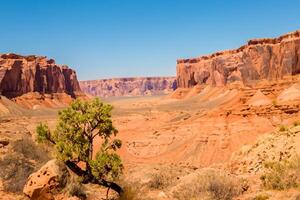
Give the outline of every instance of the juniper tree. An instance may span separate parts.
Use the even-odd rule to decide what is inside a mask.
[[[58,123],[55,130],[51,132],[47,124],[42,124],[42,123],[37,126],[37,138],[38,142],[48,142],[55,146],[57,158],[62,161],[76,174],[82,178],[82,183],[92,183],[102,185],[112,189],[119,193],[119,194],[123,192],[122,188],[114,182],[122,172],[123,166],[120,157],[116,152],[121,146],[121,140],[112,138],[116,136],[117,132],[116,128],[112,125],[111,115],[112,105],[102,103],[97,97],[96,99],[89,101],[76,100],[68,107],[58,113],[59,117]],[[101,144],[99,151],[95,154],[93,145],[97,142]],[[81,169],[78,165],[79,162],[85,164],[85,169]]]

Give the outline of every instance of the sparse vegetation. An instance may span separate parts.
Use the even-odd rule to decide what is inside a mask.
[[[85,200],[87,198],[87,194],[86,194],[84,186],[81,183],[77,182],[71,182],[67,187],[67,191],[70,196],[75,196],[82,200]]]
[[[288,131],[288,127],[284,125],[280,125],[279,130],[281,132]]]
[[[162,189],[166,188],[174,183],[177,179],[178,172],[177,174],[176,171],[172,170],[165,169],[161,169],[161,170],[153,174],[152,175],[151,179],[149,183],[149,187],[155,189]]]
[[[277,100],[275,98],[273,101],[272,99],[272,104],[273,106],[277,106],[278,104]]]
[[[128,186],[123,187],[124,191],[120,196],[118,199],[119,200],[138,200],[142,199],[141,194],[138,187],[133,187],[135,186],[126,185]]]
[[[300,186],[300,157],[296,157],[291,160],[287,161],[286,160],[279,162],[269,162],[265,164],[265,172],[261,177],[262,184],[264,188],[269,189],[279,190],[283,190],[291,188],[296,188]]]
[[[248,186],[245,187],[242,180],[237,179],[228,175],[222,174],[220,172],[212,171],[207,172],[199,175],[196,180],[189,184],[182,185],[178,190],[173,193],[175,198],[180,200],[191,199],[198,199],[225,200],[230,200],[242,193]]]
[[[269,196],[265,194],[260,194],[256,196],[253,200],[268,200],[269,198]]]
[[[299,126],[300,125],[300,121],[294,121],[293,124],[293,126]]]
[[[26,137],[16,141],[12,143],[12,146],[10,150],[0,161],[0,176],[3,180],[3,185],[5,191],[17,193],[21,193],[29,175],[40,168],[43,164],[49,160],[49,156],[45,150],[34,143],[30,138]]]

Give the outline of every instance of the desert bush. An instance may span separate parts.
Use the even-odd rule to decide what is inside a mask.
[[[3,184],[4,190],[8,192],[21,193],[29,175],[40,168],[45,162],[49,160],[48,154],[41,148],[36,145],[30,138],[23,138],[12,143],[12,146],[10,150],[0,161],[0,176],[3,180]]]
[[[31,138],[25,137],[21,139],[14,142],[13,141],[12,147],[13,151],[18,154],[21,155],[22,155],[27,159],[37,161],[39,165],[38,167],[50,160],[49,153],[46,151],[47,150],[40,145],[37,145]]]
[[[288,161],[272,162],[265,163],[264,167],[265,169],[264,173],[260,178],[262,182],[263,187],[267,189],[283,190],[291,188],[296,188],[300,186],[300,159],[298,156]]]
[[[144,185],[139,182],[125,179],[124,178],[123,176],[119,181],[119,183],[122,187],[124,190],[123,194],[120,195],[118,199],[119,200],[139,200],[147,198],[145,196],[145,194],[147,189]]]
[[[69,195],[70,196],[75,196],[82,200],[83,200],[87,199],[87,195],[84,187],[81,183],[77,182],[70,182],[72,183],[68,184],[67,188],[67,192]]]
[[[293,126],[299,126],[300,125],[300,121],[294,121],[293,124]]]
[[[260,194],[256,196],[256,198],[255,196],[253,200],[268,200],[269,198],[269,196],[265,194]]]
[[[273,99],[275,100],[272,100],[272,104],[273,106],[277,106],[278,105],[277,100]]]
[[[279,130],[281,132],[288,131],[288,127],[284,125],[280,125]]]
[[[178,177],[180,174],[180,172],[175,169],[166,168],[162,168],[164,169],[161,169],[157,172],[153,174],[152,175],[151,179],[149,182],[149,187],[153,189],[164,189],[174,184],[178,178]]]
[[[208,171],[208,172],[201,174],[197,177],[195,181],[194,181],[189,184],[182,185],[179,189],[174,192],[173,193],[174,198],[181,200],[190,199],[197,199],[201,200],[205,199],[222,200],[230,200],[242,193],[244,185],[242,180],[214,171]]]
[[[122,187],[124,188],[124,192],[119,196],[118,200],[140,200],[141,198],[141,194],[140,194],[138,189],[131,186],[124,186],[126,187]]]

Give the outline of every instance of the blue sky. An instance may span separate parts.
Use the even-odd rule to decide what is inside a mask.
[[[300,29],[300,1],[296,0],[180,0],[25,0],[0,0],[0,16],[1,20],[0,37],[0,53],[13,52],[26,55],[30,54],[45,55],[50,58],[54,58],[58,64],[66,64],[75,69],[80,80],[116,77],[147,76],[164,76],[176,74],[176,59],[197,56],[211,53],[215,51],[239,47],[245,43],[248,39],[260,37],[273,37],[288,32]]]

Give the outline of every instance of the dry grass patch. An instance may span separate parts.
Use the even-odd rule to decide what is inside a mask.
[[[299,188],[300,186],[300,160],[299,156],[298,156],[288,161],[286,160],[279,162],[271,162],[265,163],[265,171],[263,175],[260,178],[262,182],[263,187],[266,189],[283,190],[293,188]]]
[[[49,160],[49,156],[42,148],[38,146],[29,138],[23,138],[12,143],[12,146],[10,150],[0,161],[0,179],[2,177],[4,190],[8,192],[21,193],[29,175],[39,169],[39,167]]]
[[[117,199],[119,200],[139,200],[141,199],[141,195],[140,191],[136,188],[132,186],[127,186],[122,189],[124,189],[124,193]]]
[[[249,187],[242,181],[238,179],[228,175],[223,174],[219,172],[211,170],[201,174],[192,182],[188,184],[183,185],[177,190],[173,192],[174,199],[184,200],[188,199],[201,200],[230,200],[239,195]]]
[[[279,131],[282,132],[288,131],[288,127],[284,125],[280,125],[279,127]]]
[[[179,178],[184,172],[180,170],[177,168],[167,167],[163,167],[165,168],[158,169],[160,170],[152,174],[149,182],[148,185],[150,189],[157,189],[162,190],[171,186],[175,185]]]
[[[293,124],[293,126],[299,126],[300,125],[300,121],[294,121]]]
[[[123,188],[124,189],[124,193],[120,196],[119,196],[118,200],[139,200],[147,198],[145,196],[146,188],[141,184],[137,182],[131,182],[129,183],[122,180],[120,184]]]
[[[72,197],[74,196],[78,197],[80,200],[84,200],[88,198],[87,197],[86,190],[84,186],[78,182],[71,182],[67,187],[66,189],[68,194],[70,194],[68,195]]]
[[[256,196],[256,198],[255,196],[253,200],[268,200],[269,198],[269,196],[265,194],[260,194]]]

